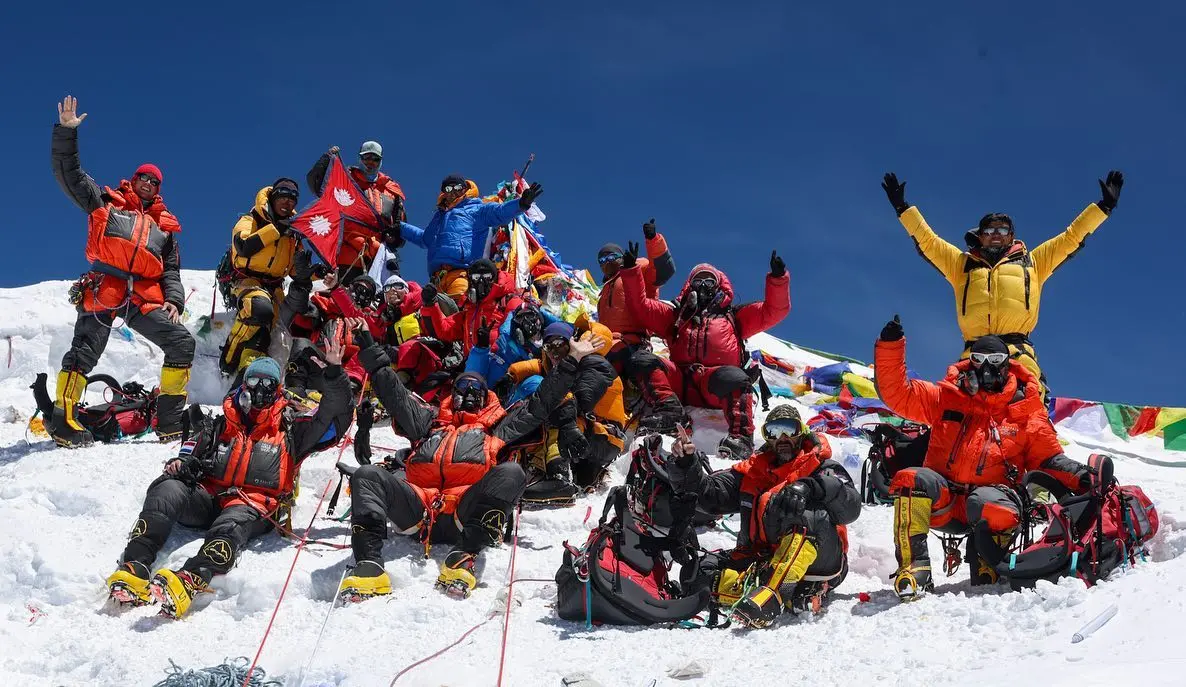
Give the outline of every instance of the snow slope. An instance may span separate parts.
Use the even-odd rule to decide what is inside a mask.
[[[1072,579],[1024,593],[970,588],[966,567],[951,579],[938,578],[939,593],[909,606],[897,604],[886,580],[895,568],[888,507],[869,507],[851,528],[850,574],[828,614],[763,631],[597,628],[557,620],[553,610],[555,586],[544,582],[516,583],[503,685],[558,685],[564,675],[584,670],[607,687],[678,684],[665,673],[696,658],[708,671],[695,685],[790,684],[991,685],[1022,679],[1025,684],[1083,685],[1104,684],[1183,685],[1186,615],[1186,469],[1150,465],[1139,458],[1183,463],[1150,441],[1123,442],[1089,423],[1062,429],[1070,456],[1083,460],[1090,451],[1078,441],[1117,449],[1117,477],[1143,486],[1160,509],[1162,530],[1151,544],[1151,562],[1090,590]],[[75,451],[56,450],[48,440],[26,441],[25,424],[34,405],[27,387],[37,372],[55,373],[69,342],[74,313],[65,300],[66,281],[0,290],[0,337],[11,337],[11,361],[0,374],[0,685],[151,685],[162,679],[171,659],[186,667],[211,666],[231,657],[254,655],[295,553],[294,545],[272,534],[252,544],[235,570],[219,579],[182,622],[160,619],[151,608],[118,611],[105,606],[103,582],[115,564],[147,486],[177,449],[147,440]],[[270,674],[294,686],[311,659],[305,685],[387,685],[401,668],[448,645],[499,606],[511,554],[508,546],[484,554],[483,584],[468,601],[454,601],[431,589],[446,546],[435,547],[432,561],[421,561],[415,541],[393,537],[384,549],[396,591],[389,599],[335,609],[318,653],[311,653],[349,554],[314,546],[302,553],[260,663]],[[561,560],[564,539],[580,544],[601,510],[600,493],[567,510],[523,513],[515,572],[518,578],[552,578]],[[493,685],[498,672],[502,616],[489,621],[449,653],[400,677],[398,685]],[[137,338],[130,342],[115,334],[97,371],[155,384],[161,354]],[[308,459],[294,519],[299,532],[308,524],[333,473],[334,450]],[[218,341],[199,346],[194,392],[205,403],[216,401],[221,387],[213,363]],[[174,567],[198,550],[199,533],[178,527],[157,564]],[[210,313],[212,272],[185,271],[192,313]],[[1072,646],[1070,636],[1079,626],[1115,601],[1120,614],[1087,641]],[[313,523],[312,537],[345,542],[348,526],[319,516]],[[837,455],[855,472],[865,444],[855,440],[832,440]],[[808,355],[765,337],[755,343],[792,361]],[[715,529],[703,537],[706,547],[729,546],[731,535]],[[389,429],[374,431],[375,444],[399,446]],[[696,439],[715,447],[710,417]],[[626,459],[621,459],[613,476],[620,481]]]

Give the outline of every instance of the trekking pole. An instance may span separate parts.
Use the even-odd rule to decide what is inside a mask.
[[[331,602],[331,606],[325,616],[316,641],[307,663],[301,671],[298,678],[297,687],[302,687],[306,677],[312,666],[315,658],[320,648],[331,615],[337,605],[338,595],[335,590],[335,594]],[[342,584],[348,572],[352,566],[346,565],[340,577],[338,586],[334,589],[341,589]],[[345,545],[349,534],[343,534],[343,545]]]
[[[1117,604],[1112,604],[1094,618],[1087,623],[1077,632],[1072,635],[1072,644],[1081,642],[1098,630],[1115,616],[1118,612],[1118,608]]]

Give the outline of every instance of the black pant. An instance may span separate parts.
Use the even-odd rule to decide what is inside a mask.
[[[226,574],[233,566],[238,554],[249,541],[271,529],[272,524],[250,505],[234,505],[220,510],[216,498],[201,488],[167,475],[156,479],[148,489],[142,509],[121,559],[124,562],[136,561],[151,569],[160,550],[164,545],[175,523],[206,531],[205,541],[198,554],[186,561],[181,568],[197,574],[208,582],[216,574]]]
[[[188,330],[181,323],[173,323],[160,307],[145,314],[132,305],[125,310],[93,313],[80,312],[76,321],[71,347],[62,359],[62,369],[79,371],[86,376],[95,367],[107,344],[115,316],[123,317],[127,326],[160,348],[164,355],[164,365],[168,367],[189,368],[194,358],[195,342]]]
[[[426,506],[408,483],[404,471],[392,471],[377,465],[364,465],[357,470],[351,480],[352,503],[351,507],[352,543],[356,561],[368,560],[382,563],[382,541],[387,535],[386,523],[390,519],[400,533],[411,534],[417,532],[426,512]],[[465,551],[475,553],[500,541],[510,514],[526,486],[526,475],[518,463],[504,463],[494,467],[462,495],[454,516],[438,516],[431,535],[434,541],[454,542]]]

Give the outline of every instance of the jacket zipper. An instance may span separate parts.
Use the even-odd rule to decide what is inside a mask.
[[[995,422],[990,419],[990,432],[983,445],[976,472],[977,476],[983,475],[989,445],[989,441],[996,441],[1000,446],[1000,436]]]
[[[965,418],[961,423],[960,429],[953,444],[952,448],[949,454],[947,465],[948,470],[953,466],[956,454],[966,431],[968,420]]]

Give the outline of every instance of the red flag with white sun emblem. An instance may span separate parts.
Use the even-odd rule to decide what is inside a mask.
[[[349,219],[368,224],[376,222],[375,211],[361,194],[344,167],[339,156],[335,155],[320,198],[300,212],[291,224],[292,228],[307,239],[307,243],[317,254],[324,263],[330,266],[335,266],[344,233],[344,223]]]

